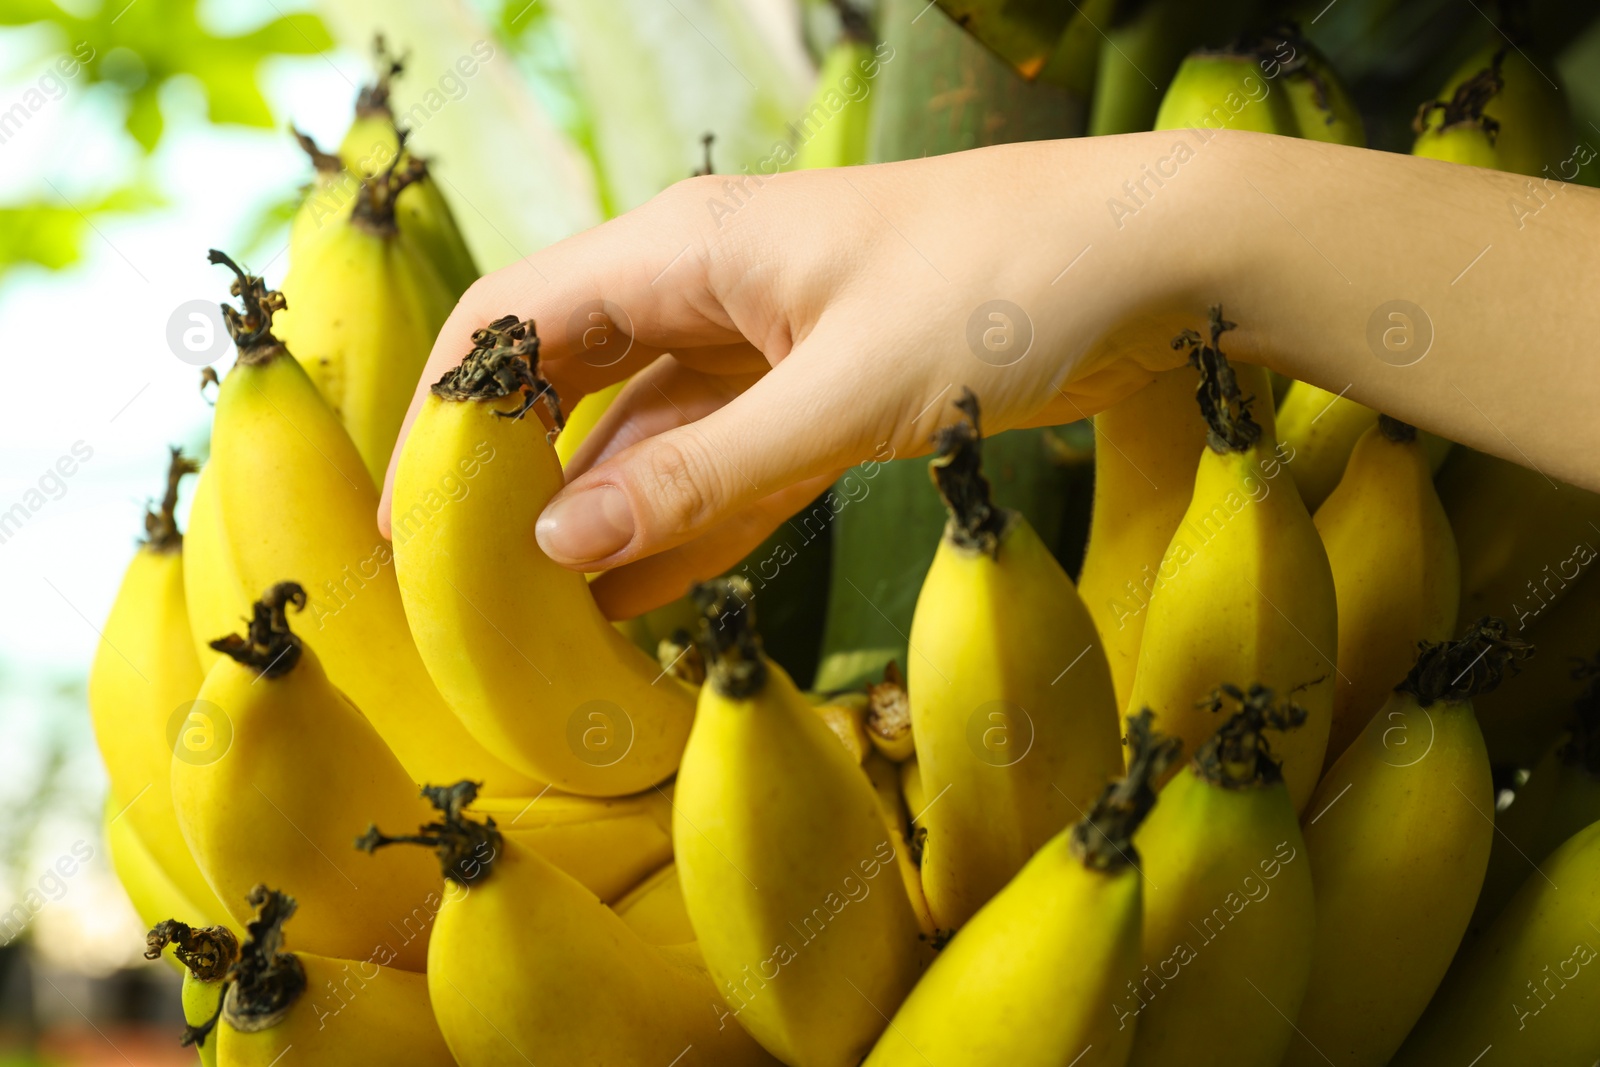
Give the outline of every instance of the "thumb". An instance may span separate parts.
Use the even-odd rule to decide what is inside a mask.
[[[889,421],[848,398],[871,395],[849,370],[820,377],[804,357],[803,344],[738,397],[703,418],[639,441],[582,474],[554,497],[536,524],[536,538],[548,557],[566,566],[589,570],[608,569],[681,544],[756,502],[806,479],[851,465],[873,452],[872,429]],[[835,368],[849,361],[830,361]]]

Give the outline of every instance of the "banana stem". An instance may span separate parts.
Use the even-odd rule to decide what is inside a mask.
[[[269,290],[261,278],[248,274],[231,258],[219,250],[212,249],[208,251],[208,262],[228,267],[236,276],[230,287],[230,294],[240,299],[243,311],[226,304],[221,305],[226,325],[237,351],[237,363],[247,365],[265,363],[287,351],[271,332],[272,315],[286,306],[282,292]]]
[[[404,189],[427,176],[426,161],[405,153],[407,131],[397,129],[397,151],[384,170],[362,180],[351,215],[352,223],[380,237],[389,238],[397,233],[395,207],[398,197]]]
[[[247,1033],[266,1029],[280,1021],[306,988],[307,980],[303,966],[293,954],[284,950],[283,926],[297,910],[296,899],[258,883],[247,898],[257,915],[246,927],[247,938],[241,947],[239,957],[227,973],[231,983],[222,1000],[219,1014],[235,1029]],[[194,1028],[207,1033],[216,1025],[214,1019],[203,1028]]]
[[[158,511],[147,506],[144,521],[146,535],[145,544],[157,552],[170,552],[180,550],[183,536],[177,525],[175,514],[180,480],[186,475],[198,472],[198,464],[184,455],[179,447],[172,446],[165,491]]]
[[[149,960],[158,959],[166,946],[173,945],[175,956],[196,980],[212,982],[222,979],[239,955],[239,941],[232,931],[223,926],[195,928],[175,919],[168,919],[158,923],[148,932],[144,957]]]
[[[715,137],[714,133],[708,132],[701,137],[703,149],[703,166],[691,171],[691,177],[701,177],[715,174],[712,161],[712,147]]]
[[[376,74],[374,81],[363,86],[359,91],[354,114],[359,118],[364,118],[385,115],[392,117],[390,98],[393,79],[404,71],[404,57],[391,54],[388,50],[383,33],[375,33],[373,48]]]
[[[962,420],[939,430],[934,438],[937,455],[929,464],[930,475],[950,514],[944,536],[955,545],[998,558],[999,544],[1011,520],[1011,513],[992,504],[990,485],[982,471],[980,415],[978,400],[970,388],[964,388],[961,396],[953,402],[962,415]]]
[[[1503,48],[1495,53],[1489,67],[1484,68],[1458,85],[1449,101],[1431,100],[1421,104],[1411,126],[1418,136],[1427,131],[1429,118],[1435,110],[1440,112],[1440,131],[1459,125],[1475,125],[1482,129],[1492,146],[1501,127],[1496,119],[1484,113],[1484,106],[1504,89],[1504,80],[1500,70],[1507,51]]]
[[[1212,736],[1201,745],[1192,760],[1195,773],[1208,782],[1229,789],[1253,788],[1282,781],[1281,763],[1272,756],[1269,742],[1263,731],[1270,727],[1282,731],[1302,726],[1309,716],[1306,709],[1291,702],[1276,704],[1274,690],[1254,682],[1246,692],[1231,684],[1220,685],[1202,705],[1217,714],[1230,704],[1238,708]]]
[[[1394,689],[1413,695],[1421,707],[1428,707],[1441,701],[1464,702],[1495,689],[1507,676],[1519,672],[1521,661],[1533,655],[1534,647],[1526,641],[1509,636],[1507,623],[1501,618],[1484,617],[1472,625],[1460,640],[1437,643],[1424,642],[1410,674]]]
[[[1378,424],[1380,431],[1387,440],[1398,444],[1409,443],[1416,440],[1417,432],[1414,426],[1384,414],[1380,414]]]
[[[325,152],[316,143],[313,138],[291,125],[290,130],[300,148],[306,153],[316,171],[323,174],[336,174],[345,168],[339,156]]]
[[[246,635],[232,634],[208,642],[210,647],[229,656],[239,663],[258,669],[265,678],[278,678],[289,672],[298,663],[303,645],[300,638],[291,631],[287,619],[287,606],[291,604],[298,610],[304,610],[307,600],[304,589],[296,582],[280,582],[270,588],[253,606],[253,612]]]
[[[1189,349],[1189,363],[1201,373],[1196,395],[1202,414],[1208,425],[1207,445],[1218,454],[1246,451],[1259,441],[1262,427],[1252,419],[1249,409],[1256,397],[1242,397],[1234,370],[1220,348],[1220,336],[1237,325],[1222,318],[1221,304],[1210,308],[1209,345],[1197,331],[1185,329],[1170,343],[1175,350]]]
[[[539,373],[539,340],[533,320],[521,321],[514,315],[507,315],[472,333],[473,347],[459,365],[448,371],[431,389],[432,394],[448,401],[486,401],[521,394],[521,405],[513,410],[496,410],[500,417],[519,420],[540,400],[544,401],[556,433],[565,425],[559,398],[552,386]]]
[[[442,820],[425,824],[417,834],[390,836],[384,834],[373,824],[355,842],[355,847],[370,854],[379,848],[400,844],[422,845],[434,849],[445,878],[465,888],[488,877],[502,839],[492,816],[481,823],[466,816],[464,811],[476,798],[480,784],[464,779],[450,786],[425,786],[421,793],[442,815]]]
[[[1071,853],[1088,868],[1112,873],[1137,863],[1138,854],[1132,842],[1133,835],[1157,801],[1154,786],[1181,748],[1181,739],[1160,735],[1152,729],[1153,714],[1148,707],[1128,717],[1126,742],[1132,754],[1126,776],[1108,785],[1086,815],[1070,829]]]
[[[736,575],[696,585],[691,594],[701,613],[699,645],[707,667],[707,679],[717,692],[731,699],[751,698],[765,687],[768,673],[760,637],[756,630],[752,587],[746,578]]]

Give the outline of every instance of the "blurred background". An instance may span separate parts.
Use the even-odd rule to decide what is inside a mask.
[[[0,391],[0,889],[0,1064],[183,1063],[175,971],[142,959],[143,928],[108,868],[100,826],[106,783],[85,710],[84,677],[149,501],[160,494],[169,444],[204,457],[210,416],[194,366],[179,359],[167,340],[175,311],[188,301],[224,299],[227,277],[204,260],[207,248],[223,248],[272,283],[281,277],[289,221],[312,171],[288,130],[291,123],[329,149],[342,139],[358,89],[372,78],[375,31],[407,62],[394,94],[418,153],[428,158],[481,267],[488,272],[637,204],[702,164],[702,134],[714,131],[717,171],[755,170],[792,142],[841,21],[833,4],[792,0],[347,0],[0,0],[0,355],[8,387]],[[855,4],[894,53],[875,80],[869,158],[908,158],[1002,141],[1083,134],[1091,116],[1090,85],[1028,84],[925,0]],[[1463,58],[1492,37],[1500,12],[1486,0],[1321,0],[1305,5],[1255,4],[1256,15],[1292,14],[1355,90],[1375,148],[1408,150],[1410,118]],[[1600,146],[1600,32],[1589,2],[1516,5],[1569,97],[1581,140]],[[1019,439],[1016,455],[1061,467],[1083,492],[1061,495],[1054,517],[1032,516],[1062,546],[1080,546],[1087,513],[1083,433],[1069,428]],[[1144,4],[1085,1],[1113,32]],[[1233,30],[1186,18],[1189,44],[1222,42]],[[1014,7],[1047,10],[1078,5],[1036,0]]]

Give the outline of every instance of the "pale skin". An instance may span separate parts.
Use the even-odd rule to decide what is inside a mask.
[[[538,323],[541,369],[569,410],[580,396],[631,375],[632,379],[580,450],[535,530],[543,551],[574,570],[607,571],[591,587],[608,616],[628,617],[680,596],[690,583],[722,572],[848,468],[867,459],[926,455],[934,430],[958,417],[949,402],[967,385],[982,401],[983,433],[1075,421],[1113,404],[1183,357],[1169,343],[1182,328],[1204,329],[1210,304],[1239,326],[1223,338],[1223,350],[1576,486],[1600,492],[1600,374],[1593,351],[1600,334],[1600,190],[1536,182],[1543,208],[1523,177],[1393,154],[1252,133],[1180,131],[1016,144],[909,162],[746,179],[734,200],[724,175],[686,180],[635,210],[484,277],[467,291],[438,336],[405,424],[408,429],[429,386],[468,351],[470,332],[509,312]],[[994,298],[1022,307],[1035,332],[1026,356],[1005,367],[979,358],[967,341],[968,318]],[[608,367],[582,346],[583,306],[604,299],[629,353]],[[1423,309],[1405,342],[1433,330],[1427,354],[1368,340],[1399,324],[1379,309],[1399,299]],[[378,518],[387,536],[393,459]],[[1145,179],[1136,200],[1123,185]]]

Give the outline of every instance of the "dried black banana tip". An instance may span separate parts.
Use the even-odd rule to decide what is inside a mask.
[[[715,173],[712,160],[712,148],[715,138],[715,134],[711,132],[703,134],[701,140],[703,152],[703,163],[701,167],[691,171],[691,177],[701,177],[711,175]]]
[[[1397,444],[1408,443],[1417,440],[1417,431],[1415,427],[1385,414],[1380,414],[1378,421],[1379,430],[1386,439]]]
[[[396,129],[397,145],[395,154],[382,171],[363,178],[358,189],[351,216],[352,222],[379,236],[391,236],[397,231],[396,204],[399,196],[407,187],[427,177],[426,162],[406,152],[407,132]]]
[[[308,986],[305,971],[299,960],[284,948],[283,926],[297,911],[297,903],[293,897],[259,884],[250,891],[246,901],[255,909],[255,918],[246,925],[246,938],[227,976],[229,985],[220,1005],[220,1016],[238,1031],[251,1033],[278,1024]],[[198,1037],[184,1044],[199,1043],[215,1024],[214,1020],[206,1026],[190,1029]]]
[[[747,579],[737,575],[703,583],[694,587],[691,595],[701,615],[698,643],[707,668],[707,679],[720,694],[736,699],[752,696],[764,688],[767,680],[767,668],[761,640],[756,628],[753,590]]]
[[[308,158],[316,171],[322,174],[337,174],[345,168],[339,156],[322,150],[311,136],[291,124],[290,131],[298,145]]]
[[[262,278],[247,273],[231,258],[219,250],[211,249],[208,253],[208,262],[226,266],[236,275],[230,286],[230,294],[240,300],[240,309],[225,303],[220,306],[227,328],[236,346],[238,362],[248,364],[263,362],[285,351],[282,344],[271,333],[271,322],[274,312],[285,309],[286,305],[282,292],[268,289]]]
[[[1480,70],[1457,86],[1450,100],[1428,100],[1420,106],[1412,124],[1413,132],[1419,135],[1427,132],[1429,119],[1434,111],[1440,112],[1439,132],[1458,126],[1467,125],[1480,127],[1492,146],[1496,141],[1500,126],[1496,119],[1484,113],[1485,105],[1504,90],[1504,79],[1501,70],[1507,51],[1503,48],[1495,53],[1489,66]]]
[[[950,514],[945,535],[958,546],[997,557],[1000,541],[1011,518],[1009,512],[993,504],[990,484],[983,473],[979,402],[974,393],[966,387],[953,403],[962,416],[959,420],[938,430],[933,439],[936,454],[929,467],[931,477]]]
[[[374,81],[363,86],[359,91],[355,110],[358,117],[392,116],[391,101],[392,81],[404,71],[405,57],[389,52],[383,33],[375,33],[373,47],[375,76]]]
[[[423,825],[417,834],[392,836],[383,834],[374,824],[355,840],[355,848],[370,854],[379,848],[400,844],[420,845],[433,849],[446,879],[464,887],[478,883],[489,876],[502,844],[502,837],[492,816],[481,822],[467,816],[465,811],[476,799],[482,783],[463,780],[448,786],[424,786],[421,793],[440,814],[440,819]]]
[[[1422,708],[1442,701],[1463,702],[1492,691],[1506,678],[1520,672],[1521,662],[1533,654],[1535,648],[1526,641],[1510,636],[1508,624],[1502,618],[1484,617],[1472,625],[1460,640],[1438,643],[1422,642],[1416,662],[1409,674],[1395,689],[1414,696]]]
[[[157,960],[168,945],[174,946],[174,955],[198,981],[217,982],[224,977],[239,955],[238,938],[225,926],[196,928],[175,919],[169,919],[158,923],[147,933],[144,959]]]
[[[1131,754],[1126,776],[1107,785],[1088,813],[1072,827],[1070,841],[1071,852],[1087,867],[1109,873],[1137,864],[1138,854],[1132,843],[1133,836],[1156,802],[1156,785],[1181,749],[1181,739],[1163,735],[1153,729],[1154,715],[1148,707],[1126,717],[1126,742]]]
[[[1215,713],[1234,709],[1222,726],[1198,748],[1192,761],[1197,773],[1206,780],[1226,788],[1240,789],[1275,783],[1282,780],[1281,762],[1273,757],[1265,732],[1268,728],[1285,731],[1303,726],[1308,717],[1307,709],[1290,701],[1278,702],[1272,689],[1255,682],[1246,691],[1232,684],[1220,685],[1201,706]]]
[[[304,609],[308,600],[304,589],[296,582],[280,582],[269,589],[253,606],[253,612],[245,635],[233,634],[210,641],[209,646],[242,664],[259,670],[265,678],[278,678],[289,672],[298,663],[303,646],[301,640],[290,628],[287,617],[287,608],[292,605],[297,611]]]
[[[147,506],[144,519],[145,533],[145,544],[154,550],[162,552],[176,551],[181,547],[182,537],[175,516],[179,487],[182,478],[187,475],[197,473],[199,468],[197,463],[184,455],[178,446],[171,446],[165,490],[159,508]]]
[[[541,399],[544,403],[557,432],[564,426],[559,397],[539,371],[539,341],[534,322],[508,314],[472,334],[473,347],[459,365],[446,372],[432,388],[433,395],[449,401],[485,401],[521,395],[520,407],[496,412],[499,416],[519,420]]]
[[[1209,345],[1198,331],[1185,329],[1171,343],[1174,349],[1189,349],[1189,363],[1199,371],[1200,377],[1196,393],[1198,403],[1208,427],[1207,443],[1212,450],[1219,453],[1246,451],[1260,439],[1262,428],[1251,416],[1250,407],[1256,398],[1242,395],[1233,367],[1220,349],[1220,336],[1236,327],[1235,323],[1223,319],[1221,305],[1210,308]]]

